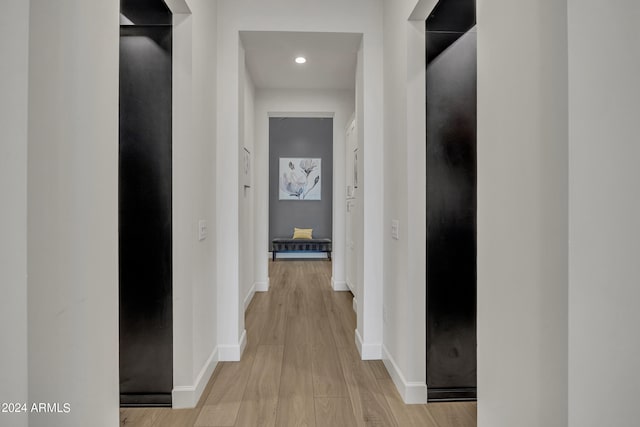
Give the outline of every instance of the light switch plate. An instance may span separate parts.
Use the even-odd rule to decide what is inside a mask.
[[[198,225],[198,235],[199,241],[200,241],[204,240],[207,236],[207,224],[205,220],[199,220]]]
[[[397,220],[392,220],[391,223],[391,235],[393,239],[398,240],[399,240],[399,221]]]

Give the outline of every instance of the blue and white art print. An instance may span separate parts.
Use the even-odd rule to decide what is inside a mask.
[[[279,200],[321,200],[321,159],[317,158],[279,158]]]

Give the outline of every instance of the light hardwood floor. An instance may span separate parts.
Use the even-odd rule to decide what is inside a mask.
[[[270,264],[270,292],[256,294],[246,313],[247,346],[240,362],[219,362],[197,408],[184,410],[160,409],[122,409],[120,413],[121,426],[133,427],[294,426],[379,426],[476,427],[476,403],[442,403],[423,405],[404,405],[382,361],[360,361],[354,341],[355,317],[352,307],[352,295],[348,292],[333,292],[330,285],[331,263],[327,261],[301,261],[281,260]]]

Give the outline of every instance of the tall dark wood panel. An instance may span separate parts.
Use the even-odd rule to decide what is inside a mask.
[[[426,162],[427,190],[427,383],[429,400],[472,400],[476,398],[476,131],[476,34],[474,30],[467,31],[475,22],[475,11],[471,10],[471,21],[465,7],[473,7],[475,3],[464,0],[440,1],[427,25],[427,94],[427,157]]]
[[[119,220],[120,306],[120,398],[121,406],[170,406],[173,380],[172,263],[172,63],[171,26],[165,25],[121,26],[120,49]]]

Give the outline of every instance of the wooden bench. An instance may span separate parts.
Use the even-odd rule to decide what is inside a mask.
[[[281,238],[274,238],[272,241],[272,260],[275,261],[276,257],[276,253],[281,252],[326,252],[329,260],[331,260],[332,244],[332,240],[327,238],[317,239],[303,239]]]

